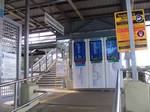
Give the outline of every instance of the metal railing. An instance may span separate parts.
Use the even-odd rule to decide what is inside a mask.
[[[116,86],[115,90],[115,94],[113,106],[113,112],[122,112],[121,103],[121,75],[120,77],[121,73],[120,75],[120,70],[118,70],[117,75]]]
[[[38,61],[31,67],[30,71],[34,73],[36,71],[43,71],[48,70],[49,66],[55,61],[56,57],[56,50],[55,49],[50,51],[46,54]]]
[[[17,90],[16,91],[17,87],[19,84],[24,82],[25,81],[29,81],[36,80],[40,78],[45,75],[46,72],[50,72],[48,70],[48,68],[51,66],[55,63],[56,59],[56,52],[55,50],[51,50],[50,52],[45,55],[37,62],[36,62],[30,70],[30,74],[31,72],[30,76],[24,79],[13,80],[6,82],[1,83],[0,86],[1,90],[3,90],[3,93],[6,94],[8,93],[6,92],[12,93],[12,89],[13,91],[13,95]],[[15,97],[14,100],[14,110],[10,111],[12,112],[16,112],[16,111],[21,109],[38,99],[41,98],[41,97],[46,95],[46,93],[45,93],[41,95],[36,97],[37,98],[31,99],[32,100],[28,102],[28,103],[21,106],[20,107],[16,106],[18,103],[18,97],[14,96]],[[10,92],[9,90],[8,92],[8,88],[10,91],[10,87],[12,87]]]

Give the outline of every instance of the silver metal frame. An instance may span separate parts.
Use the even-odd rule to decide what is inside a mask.
[[[18,80],[20,76],[21,72],[21,45],[22,31],[22,25],[8,18],[4,17],[3,20],[16,26],[17,27],[18,27],[19,32],[18,37],[16,41],[16,80]],[[14,98],[14,107],[16,108],[18,104],[19,98],[19,84],[17,83],[15,84],[15,88],[14,95],[15,93]],[[2,87],[1,85],[0,87]]]
[[[132,17],[131,1],[132,0],[126,0],[127,14],[128,18],[129,32],[130,38],[130,42],[131,56],[131,60],[132,66],[131,64],[132,72],[132,76],[134,80],[138,80],[138,77],[136,65],[136,60],[135,49],[134,34],[133,22]]]
[[[34,79],[38,79],[47,74],[44,74],[48,72],[49,72],[46,67],[43,69],[41,68],[42,64],[41,66],[42,63],[45,67],[47,64],[47,67],[51,66],[55,63],[56,59],[53,59],[53,55],[57,53],[56,52],[55,50],[51,50],[48,54],[47,52],[47,56],[45,55],[36,63],[33,65],[33,71],[29,72],[32,74],[36,74],[34,77],[34,75],[30,77],[25,77],[27,78],[20,79],[21,69],[20,71],[21,65],[20,66],[21,62],[21,52],[18,52],[21,50],[21,46],[20,37],[18,40],[17,56],[17,76],[16,80],[0,84],[0,87],[3,87],[11,85],[15,85],[15,89],[14,104],[14,110],[10,112],[14,112],[23,108],[36,100],[42,97],[44,94],[33,99],[26,104],[22,105],[24,106],[18,107],[20,102],[19,101],[20,92],[19,91],[19,87],[20,83],[24,82],[28,80],[30,81],[30,80],[32,81]],[[40,65],[38,64],[41,63]],[[35,68],[40,68],[38,69]],[[42,71],[39,70],[44,70]]]
[[[122,112],[121,103],[121,75],[120,77],[121,73],[120,75],[120,70],[118,70],[117,77],[116,86],[115,90],[115,94],[113,106],[113,111],[111,112]]]

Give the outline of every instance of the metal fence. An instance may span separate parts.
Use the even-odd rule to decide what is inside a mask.
[[[0,43],[0,50],[1,48],[0,54],[0,58],[1,62],[0,64],[1,68],[0,83],[4,83],[12,81],[16,79],[19,74],[20,68],[19,70],[20,63],[21,51],[21,35],[22,29],[21,25],[9,19],[4,17],[1,21],[3,25],[2,24],[2,29]],[[9,63],[4,62],[4,58],[3,57],[5,53],[10,54],[11,54],[16,57],[14,57],[14,66],[17,68],[13,70],[16,72],[12,73],[11,74],[11,70],[4,70],[4,66],[5,67],[11,63],[7,62]],[[11,85],[3,87],[0,88],[0,92],[1,98],[10,97],[8,96],[13,96],[15,91],[14,90],[15,86],[14,85]]]
[[[56,57],[56,49],[54,49],[50,51],[45,55],[37,62],[34,64],[30,70],[32,71],[30,72],[39,71],[43,71],[48,70],[49,66],[55,61]]]
[[[1,87],[0,89],[1,93],[0,91],[1,94],[2,99],[3,98],[8,97],[13,97],[14,93],[14,85],[8,85],[10,86]],[[10,82],[14,80],[14,79],[9,78],[11,79],[7,78],[6,79],[2,79],[1,82],[4,83]]]
[[[54,63],[55,63],[56,59],[56,50],[54,50],[56,49],[52,50],[45,55],[37,62],[31,67],[33,68],[30,68],[30,72],[29,76],[31,77],[34,76],[38,76],[44,72],[46,72],[50,66]],[[0,94],[1,92],[1,97],[6,98],[4,97],[9,97],[9,96],[13,97],[14,95],[15,86],[13,85],[7,85],[9,86],[1,87]],[[16,80],[12,78],[2,78],[1,81],[1,83],[5,83],[10,82]],[[39,77],[34,80],[37,80],[39,78],[41,77]]]

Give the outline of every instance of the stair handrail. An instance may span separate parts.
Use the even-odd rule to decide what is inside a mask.
[[[54,49],[50,51],[46,54],[39,60],[34,64],[30,70],[32,71],[30,72],[39,71],[43,71],[47,70],[47,67],[51,65],[51,63],[52,65],[55,59],[54,60],[53,56],[56,55],[56,50]],[[45,68],[43,70],[42,67],[44,64]]]
[[[121,77],[120,70],[118,70],[117,73],[117,78],[116,83],[115,94],[113,106],[113,111],[111,112],[122,112],[121,103]]]

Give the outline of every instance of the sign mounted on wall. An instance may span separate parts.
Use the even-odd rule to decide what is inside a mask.
[[[90,43],[90,61],[93,63],[98,63],[102,61],[102,44],[101,40],[91,40]]]
[[[84,66],[86,61],[86,56],[85,43],[84,41],[76,41],[78,42],[74,42],[74,59],[76,66]]]
[[[120,58],[119,53],[117,49],[117,41],[115,37],[110,37],[112,38],[107,38],[106,41],[106,47],[107,61],[110,62],[119,62]]]
[[[118,50],[121,52],[126,52],[130,51],[130,39],[128,25],[128,21],[127,12],[125,11],[121,12],[116,12],[115,15],[115,22],[116,32],[117,40]],[[144,10],[140,9],[141,10],[136,10],[132,11],[132,15],[134,28],[134,34],[135,46],[136,50],[139,49],[143,49],[147,48],[147,38],[146,34],[145,19]]]

